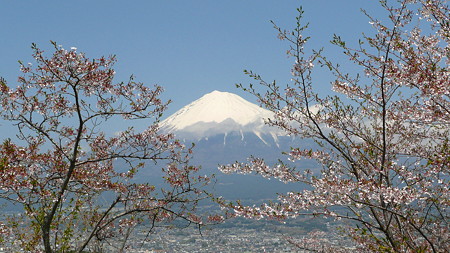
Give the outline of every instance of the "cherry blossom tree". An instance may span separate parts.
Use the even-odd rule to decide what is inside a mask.
[[[2,78],[0,100],[2,108],[1,116],[17,128],[17,138],[4,140],[0,147],[0,197],[23,207],[25,214],[11,217],[0,226],[0,231],[3,235],[3,241],[21,250],[37,252],[71,252],[100,251],[104,245],[116,246],[118,251],[124,251],[130,231],[139,224],[148,224],[148,229],[170,224],[176,219],[182,219],[187,224],[203,225],[204,221],[197,213],[196,208],[198,201],[209,196],[202,188],[211,180],[205,176],[196,175],[198,168],[188,164],[192,152],[170,134],[160,134],[158,123],[168,104],[158,99],[162,89],[159,85],[150,88],[130,78],[127,82],[115,83],[113,66],[116,61],[115,56],[90,59],[75,48],[67,50],[53,42],[54,52],[49,58],[36,45],[32,45],[34,64],[20,64],[24,76],[19,77],[17,88],[9,87]],[[156,164],[161,162],[162,173],[154,172],[155,176],[163,174],[165,186],[160,189],[147,183],[138,183],[134,178],[146,164]],[[108,133],[104,126],[111,128],[119,121],[148,126],[141,132],[132,127]],[[212,216],[210,222],[221,217]]]
[[[274,112],[275,116],[266,123],[281,128],[290,136],[312,140],[318,145],[315,149],[292,148],[287,154],[291,161],[310,159],[317,161],[321,168],[320,173],[297,169],[287,163],[280,163],[272,166],[257,158],[249,158],[249,163],[236,163],[220,167],[224,173],[254,173],[288,182],[303,182],[309,185],[309,189],[279,195],[278,201],[257,206],[245,206],[238,203],[222,203],[234,209],[235,215],[258,219],[262,218],[283,219],[306,215],[328,217],[343,221],[348,225],[343,230],[354,241],[361,252],[450,252],[449,226],[450,106],[450,8],[445,0],[403,0],[394,2],[380,1],[389,17],[385,23],[365,12],[375,31],[373,36],[365,34],[355,48],[351,47],[337,35],[331,42],[345,52],[349,63],[355,64],[361,73],[345,73],[342,68],[325,57],[322,50],[307,53],[304,48],[309,38],[303,35],[307,26],[302,23],[302,9],[297,20],[297,27],[290,32],[275,26],[279,33],[279,38],[288,42],[291,46],[287,54],[295,60],[292,70],[292,82],[286,86],[264,81],[262,77],[250,71],[245,72],[261,85],[239,86],[255,95],[263,106]],[[312,75],[315,65],[328,69],[336,76],[331,85],[335,95],[326,96],[318,94]],[[323,247],[319,240],[294,243],[317,252],[335,249]]]

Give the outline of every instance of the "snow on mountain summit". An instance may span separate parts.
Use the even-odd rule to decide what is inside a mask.
[[[226,134],[235,131],[239,132],[243,135],[244,132],[252,132],[265,142],[261,135],[268,134],[275,139],[278,134],[276,129],[269,127],[264,124],[264,120],[273,116],[273,113],[254,104],[233,93],[218,91],[216,90],[205,95],[182,108],[168,118],[161,122],[161,127],[164,131],[180,133],[184,135],[190,135],[195,138],[204,138],[216,134]]]
[[[231,119],[240,125],[246,125],[255,121],[261,118],[267,118],[273,115],[271,112],[249,102],[237,95],[227,92],[214,91],[205,95],[199,99],[184,107],[162,122],[162,126],[171,125],[172,130],[180,130],[185,128],[198,122],[211,122],[220,123],[228,119]]]

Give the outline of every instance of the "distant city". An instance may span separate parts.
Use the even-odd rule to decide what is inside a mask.
[[[294,241],[300,240],[306,237],[309,232],[316,231],[324,231],[325,237],[321,238],[323,242],[342,249],[354,250],[354,245],[348,240],[343,239],[336,231],[338,231],[335,223],[333,226],[324,219],[311,219],[289,220],[284,224],[277,221],[249,220],[239,218],[234,220],[230,220],[222,224],[209,227],[199,230],[192,227],[184,229],[179,229],[159,231],[155,231],[149,234],[145,226],[140,227],[134,232],[134,236],[127,249],[127,252],[145,253],[154,252],[267,252],[307,252],[300,249],[288,241],[289,238]],[[114,252],[118,250],[112,246],[108,249]]]

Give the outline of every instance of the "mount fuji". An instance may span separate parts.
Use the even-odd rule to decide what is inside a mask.
[[[275,164],[281,159],[285,162],[290,162],[282,155],[282,151],[289,151],[292,146],[308,148],[312,146],[311,142],[304,142],[286,135],[278,128],[268,126],[263,122],[267,119],[273,117],[273,112],[264,109],[232,93],[227,92],[213,91],[185,106],[161,122],[160,127],[162,131],[173,133],[175,137],[187,143],[194,143],[192,164],[200,164],[205,174],[216,174],[217,184],[215,188],[218,194],[229,199],[238,199],[252,201],[273,198],[277,192],[284,192],[299,189],[297,184],[285,184],[275,180],[268,180],[256,175],[226,175],[217,171],[217,165],[222,164],[229,164],[237,161],[244,162],[251,156],[263,158],[267,164]],[[303,161],[294,165],[300,168],[310,168],[318,166],[308,161]]]
[[[228,92],[221,92],[216,90],[203,96],[197,100],[187,105],[160,123],[162,130],[166,132],[173,132],[180,139],[200,141],[205,140],[219,136],[223,136],[223,145],[226,145],[230,138],[234,138],[238,137],[243,142],[247,142],[256,136],[263,144],[270,146],[274,144],[279,147],[279,137],[284,135],[279,129],[265,125],[264,121],[273,116],[272,112],[251,103],[239,96]]]

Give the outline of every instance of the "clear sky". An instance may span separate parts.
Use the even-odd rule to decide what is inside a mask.
[[[223,1],[203,0],[170,0],[165,1],[141,0],[126,1],[106,0],[90,0],[68,1],[55,0],[37,1],[19,0],[21,1],[1,1],[0,6],[0,73],[12,86],[19,75],[18,59],[24,62],[31,61],[31,42],[37,43],[38,46],[51,52],[50,39],[66,48],[77,47],[79,52],[85,52],[89,58],[113,54],[117,55],[118,62],[115,68],[117,73],[117,81],[126,81],[129,75],[134,74],[137,81],[141,81],[150,85],[156,83],[166,88],[163,98],[174,100],[166,116],[194,100],[214,90],[229,91],[242,96],[250,101],[255,102],[254,98],[235,88],[235,83],[248,84],[251,80],[243,74],[243,69],[253,70],[269,80],[275,79],[286,83],[290,78],[291,59],[286,58],[287,43],[278,40],[269,20],[273,20],[280,26],[289,29],[295,26],[296,7],[302,6],[305,11],[305,21],[311,22],[308,34],[313,37],[309,46],[316,49],[325,46],[326,54],[337,59],[343,57],[339,49],[328,44],[334,33],[341,35],[347,41],[356,42],[362,32],[370,32],[371,28],[366,17],[359,10],[363,7],[375,16],[382,17],[386,16],[375,0],[305,0],[301,1],[285,0],[227,0]],[[322,74],[317,77],[317,89],[329,90],[329,76]]]

